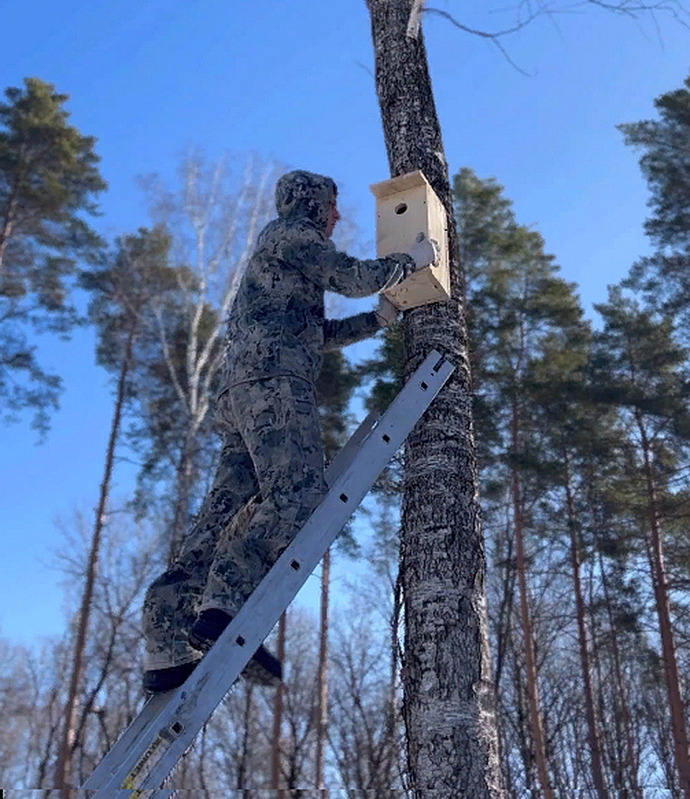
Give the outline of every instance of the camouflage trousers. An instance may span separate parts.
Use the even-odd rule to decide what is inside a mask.
[[[216,607],[234,616],[302,526],[326,491],[320,419],[313,387],[306,381],[285,376],[240,384],[222,393],[215,413],[223,436],[219,465],[212,486],[174,564],[150,585],[144,601],[143,619],[146,642],[145,670],[163,669],[197,660],[202,655],[189,645],[186,634],[200,611]]]

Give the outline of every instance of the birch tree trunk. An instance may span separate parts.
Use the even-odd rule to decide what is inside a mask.
[[[413,796],[426,799],[456,797],[486,798],[503,796],[500,779],[494,693],[490,666],[485,586],[485,560],[479,513],[477,474],[471,411],[471,391],[466,332],[462,304],[462,282],[448,173],[419,20],[420,3],[409,0],[368,0],[375,56],[376,83],[391,176],[421,169],[447,210],[452,294],[450,302],[420,307],[405,313],[404,327],[407,377],[434,347],[456,364],[454,375],[406,441],[402,525],[402,578],[405,612],[404,716],[407,734],[409,782]]]

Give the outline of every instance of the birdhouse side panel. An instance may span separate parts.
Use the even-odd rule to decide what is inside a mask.
[[[448,245],[447,216],[444,206],[434,193],[428,199],[428,237],[437,241],[439,246],[439,260],[436,266],[431,267],[434,277],[446,295],[446,299],[450,297],[450,271]]]

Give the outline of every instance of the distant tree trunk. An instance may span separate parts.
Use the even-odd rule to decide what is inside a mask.
[[[690,799],[690,756],[685,714],[685,707],[681,692],[670,613],[668,585],[664,561],[664,549],[656,487],[650,455],[651,448],[642,414],[638,411],[635,416],[640,435],[647,491],[647,500],[651,535],[652,579],[662,647],[662,654],[674,742],[674,755],[681,788],[686,799]]]
[[[131,365],[133,348],[136,335],[134,326],[128,336],[119,376],[116,398],[106,456],[104,472],[87,566],[86,577],[78,621],[72,669],[64,715],[64,724],[59,746],[55,775],[55,787],[61,789],[61,799],[69,799],[72,765],[72,755],[78,743],[76,734],[77,714],[77,696],[82,678],[84,653],[98,564],[99,554],[114,461],[115,450],[120,430],[122,412],[126,393],[127,377]]]
[[[595,788],[600,799],[608,799],[609,795],[604,779],[600,738],[592,688],[592,674],[589,657],[588,637],[585,608],[580,575],[581,559],[580,535],[575,513],[575,504],[570,481],[570,470],[567,455],[565,456],[566,476],[565,482],[567,517],[571,548],[571,563],[575,596],[578,636],[584,691],[589,743],[592,759],[592,770]]]
[[[538,778],[544,799],[554,799],[549,781],[548,768],[538,693],[538,678],[534,648],[534,639],[527,584],[520,477],[518,469],[512,466],[512,494],[516,549],[516,566],[520,600],[520,610],[526,668],[526,682],[529,704],[530,726]],[[511,416],[511,453],[515,456],[520,452],[518,411],[516,401],[514,398]]]
[[[642,789],[639,784],[638,775],[639,764],[634,744],[633,736],[632,719],[627,694],[625,678],[621,661],[618,639],[608,587],[608,581],[604,567],[602,554],[599,547],[599,562],[603,593],[609,624],[614,673],[614,698],[619,701],[613,703],[617,710],[623,729],[628,767],[628,771],[630,786],[630,795],[636,799],[643,799]],[[627,799],[628,794],[625,788],[626,792],[621,794],[622,799]]]
[[[421,169],[447,210],[452,300],[407,311],[404,322],[407,377],[434,347],[445,354],[457,367],[451,379],[406,441],[405,478],[402,520],[402,578],[405,607],[404,717],[407,731],[409,777],[413,796],[428,799],[466,796],[475,799],[502,797],[493,683],[491,676],[485,586],[485,561],[478,502],[478,488],[471,404],[471,385],[462,299],[462,283],[448,170],[435,106],[422,34],[413,12],[421,6],[412,0],[368,0],[375,57],[376,83],[391,176]]]
[[[317,681],[317,730],[315,788],[321,792],[324,788],[324,762],[325,746],[328,729],[328,645],[329,623],[329,598],[331,555],[330,548],[324,555],[322,566],[321,591],[320,626],[320,639]]]
[[[613,688],[613,701],[616,714],[616,723],[622,725],[627,761],[627,774],[629,781],[629,791],[625,784],[625,776],[622,777],[619,790],[622,799],[628,799],[630,795],[636,799],[643,799],[642,790],[639,785],[638,774],[639,764],[633,738],[633,725],[626,687],[626,682],[620,655],[620,649],[609,588],[609,583],[602,552],[602,543],[599,536],[602,520],[595,518],[593,530],[598,559],[600,578],[609,628],[608,633],[610,641],[614,672]],[[598,481],[596,471],[590,467],[587,471],[588,493],[590,506],[596,508],[599,502],[593,491]]]
[[[385,726],[386,730],[386,737],[384,765],[382,769],[384,776],[388,778],[388,785],[392,785],[394,775],[399,759],[398,730],[398,711],[396,698],[398,683],[399,659],[399,639],[402,604],[402,586],[399,568],[393,587],[393,605],[390,623],[390,666]]]
[[[253,685],[247,681],[244,687],[245,693],[245,697],[243,713],[242,734],[242,738],[238,760],[236,780],[236,789],[240,792],[245,792],[244,795],[248,795],[248,768],[251,761],[252,747],[251,748],[252,738],[251,729],[252,725],[253,705]]]
[[[276,690],[274,702],[274,712],[272,742],[271,784],[273,789],[278,791],[278,799],[285,799],[285,790],[281,787],[282,781],[282,736],[283,708],[285,689],[285,685],[282,680]],[[277,656],[283,665],[285,661],[286,628],[287,624],[287,610],[281,614],[279,622],[278,633]]]
[[[517,721],[516,732],[520,754],[523,765],[525,780],[525,788],[529,796],[536,795],[534,768],[535,764],[534,749],[530,733],[529,712],[529,701],[523,679],[522,662],[518,659],[521,653],[518,642],[513,642],[513,649],[515,664],[513,671],[513,675]]]

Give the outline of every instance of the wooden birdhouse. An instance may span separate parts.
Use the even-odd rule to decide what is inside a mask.
[[[379,257],[393,253],[408,253],[420,233],[437,240],[440,250],[439,264],[420,269],[396,286],[386,291],[385,295],[399,308],[404,310],[429,303],[446,301],[450,296],[450,281],[446,211],[422,172],[420,170],[372,185],[371,190],[377,199],[377,252]]]

